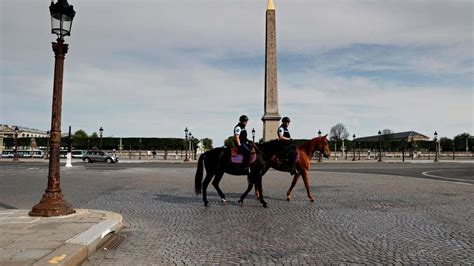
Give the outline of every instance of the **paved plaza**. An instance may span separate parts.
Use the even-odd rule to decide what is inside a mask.
[[[474,187],[466,176],[474,170],[473,164],[440,165],[434,164],[412,168],[405,164],[378,164],[372,173],[357,171],[364,166],[336,164],[322,166],[323,171],[311,171],[311,186],[316,202],[308,202],[302,180],[294,189],[291,203],[286,201],[286,192],[291,181],[289,174],[271,171],[264,177],[264,192],[270,208],[262,208],[251,193],[242,207],[236,202],[246,186],[246,177],[225,175],[220,185],[230,202],[226,205],[221,204],[213,186],[209,187],[210,207],[204,207],[201,198],[193,194],[195,164],[113,165],[96,164],[88,165],[78,163],[71,169],[62,168],[62,187],[67,200],[77,208],[105,210],[120,213],[123,217],[124,227],[118,236],[124,241],[115,249],[98,251],[85,261],[85,265],[200,264],[222,263],[253,264],[373,263],[474,263],[473,217]],[[0,209],[28,209],[39,201],[46,185],[47,167],[39,164],[8,165],[0,163]],[[429,168],[450,178],[461,172],[465,182],[419,178],[408,170],[418,171],[420,176]]]

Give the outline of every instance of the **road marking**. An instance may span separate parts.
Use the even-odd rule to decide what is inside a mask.
[[[47,261],[51,264],[57,264],[59,263],[66,258],[67,255],[66,254],[62,254],[64,255],[53,257],[51,260]]]
[[[444,169],[440,169],[442,170],[432,170],[423,172],[422,175],[435,178],[439,178],[449,180],[454,180],[452,181],[445,181],[447,182],[451,182],[455,183],[464,184],[473,185],[473,184],[462,182],[464,181],[468,181],[464,179],[451,178],[440,176],[429,174],[430,173],[443,171],[447,171]],[[457,181],[462,181],[460,182],[455,182]]]

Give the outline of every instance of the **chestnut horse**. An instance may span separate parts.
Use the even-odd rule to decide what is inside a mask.
[[[310,140],[301,145],[297,146],[296,150],[297,154],[294,166],[298,173],[294,175],[290,188],[287,193],[287,200],[290,201],[292,190],[301,176],[303,179],[305,187],[307,191],[308,198],[314,203],[314,199],[311,194],[309,184],[309,173],[311,158],[316,150],[326,158],[330,158],[330,150],[327,138],[327,135],[321,137],[317,137]],[[275,147],[282,147],[278,144],[279,140],[267,142],[256,146],[261,150],[262,154],[267,155],[264,157],[273,157],[277,152]],[[249,177],[249,182],[247,190],[242,195],[239,201],[240,205],[253,187],[253,183],[258,184],[263,182],[257,178],[262,178],[263,174],[260,176],[255,176],[256,180],[251,180]],[[289,172],[289,170],[281,164],[271,159],[270,162],[270,167],[280,171]],[[259,194],[262,189],[260,186],[260,189],[256,189],[256,195],[259,199]]]

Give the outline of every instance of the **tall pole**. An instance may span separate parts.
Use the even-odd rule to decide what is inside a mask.
[[[68,141],[68,148],[66,158],[66,167],[72,167],[72,143],[71,130],[71,126],[69,126]]]
[[[141,160],[141,148],[142,140],[140,137],[139,142],[139,158],[137,159]]]
[[[59,38],[52,45],[55,56],[54,84],[53,89],[52,115],[51,122],[51,133],[50,148],[51,152],[49,161],[48,184],[45,193],[39,203],[35,205],[29,213],[30,216],[43,216],[47,217],[65,215],[75,213],[75,211],[72,207],[64,198],[60,184],[60,160],[61,128],[62,91],[63,83],[63,77],[64,59],[68,49],[68,44],[64,44],[64,39]]]
[[[101,126],[99,130],[100,134],[100,150],[102,150],[102,141],[103,133],[103,129]]]
[[[49,152],[50,137],[50,131],[47,131],[47,147],[46,152],[45,159],[49,159],[49,154],[50,150]]]
[[[381,147],[382,146],[381,143],[381,132],[380,129],[378,133],[379,137],[379,155],[378,162],[382,162],[382,158]]]
[[[434,141],[435,151],[435,155],[434,162],[438,162],[438,146],[437,141],[438,143],[437,138],[438,134],[435,130],[434,137]]]
[[[358,143],[358,160],[362,159],[361,158],[361,153],[360,140]]]
[[[322,162],[322,156],[323,156],[321,152],[318,152],[318,162]],[[318,137],[321,137],[322,135],[322,134],[321,130],[318,130]]]
[[[455,160],[455,145],[454,138],[452,144],[452,148],[453,154],[452,159]]]
[[[15,135],[14,142],[15,148],[14,153],[13,162],[17,162],[19,161],[18,154],[18,127],[16,126],[14,130],[15,130],[15,134],[14,137]]]
[[[188,154],[188,131],[187,126],[184,131],[185,133],[185,157],[184,161],[186,162],[189,161]]]
[[[356,145],[355,140],[356,135],[354,133],[353,135],[353,140],[352,147],[353,153],[353,157],[352,161],[356,161],[355,149]]]

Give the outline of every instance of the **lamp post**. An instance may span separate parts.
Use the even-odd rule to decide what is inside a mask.
[[[434,138],[435,150],[435,155],[434,162],[438,162],[438,147],[437,140],[438,134],[435,130],[434,134]]]
[[[190,140],[190,150],[191,156],[190,156],[192,160],[195,160],[194,151],[194,136],[191,135]]]
[[[192,134],[190,131],[188,134],[188,146],[189,154],[188,161],[191,161],[192,156],[191,153],[192,155],[191,150],[191,142]]]
[[[355,140],[356,136],[357,135],[353,134],[353,143],[352,147],[353,151],[353,157],[352,161],[356,161],[355,149],[356,145]]]
[[[319,151],[318,156],[318,162],[322,162],[322,155]],[[322,134],[321,130],[318,130],[318,137],[321,137],[322,135]]]
[[[254,144],[255,142],[255,132],[256,132],[254,128],[252,130],[252,140]]]
[[[68,139],[68,148],[66,158],[66,167],[72,167],[72,143],[71,130],[71,126],[69,126]]]
[[[189,161],[188,154],[188,133],[189,131],[187,127],[186,127],[184,131],[185,133],[185,157],[184,161],[186,162]]]
[[[51,153],[49,161],[48,184],[44,194],[39,203],[35,205],[29,213],[30,216],[40,216],[49,217],[54,216],[67,215],[75,212],[71,205],[65,201],[60,185],[60,165],[59,160],[60,154],[61,132],[61,120],[62,94],[64,58],[68,50],[68,44],[64,44],[64,36],[69,36],[71,31],[72,22],[75,15],[75,12],[72,6],[68,4],[67,0],[58,0],[56,3],[52,2],[50,6],[52,33],[57,34],[58,36],[57,42],[52,43],[53,50],[55,54],[55,62],[54,77],[52,110],[51,129],[51,138],[50,145]]]
[[[18,126],[15,126],[14,131],[15,134],[13,135],[15,136],[14,141],[15,148],[14,153],[13,162],[17,162],[19,161],[18,154],[18,133],[19,129]]]
[[[49,130],[45,133],[47,133],[47,147],[45,157],[44,159],[46,160],[49,159],[49,152],[50,136],[50,132]]]
[[[104,129],[101,127],[99,128],[99,132],[100,136],[99,134],[100,138],[100,150],[102,150],[102,141],[103,133]]]
[[[381,133],[382,133],[379,129],[378,133],[379,139],[379,157],[378,162],[382,162],[382,158],[381,147]]]
[[[142,140],[140,137],[139,142],[139,158],[137,159],[141,160],[141,148]]]

